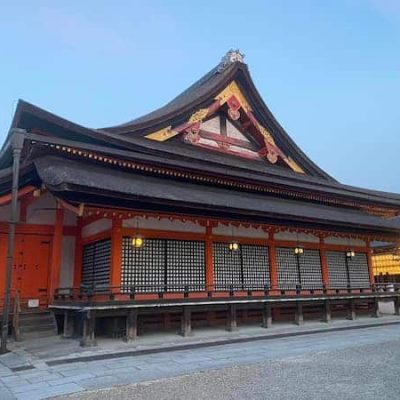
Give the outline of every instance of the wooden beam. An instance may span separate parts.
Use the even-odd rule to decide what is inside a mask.
[[[58,208],[56,211],[56,219],[54,228],[51,259],[50,268],[49,295],[49,298],[53,300],[55,289],[59,287],[60,283],[60,277],[62,254],[63,226],[64,222],[64,209]]]
[[[373,312],[372,316],[376,318],[378,318],[380,317],[379,304],[379,298],[377,297],[374,298],[373,308]]]
[[[368,264],[369,276],[370,284],[371,286],[375,284],[374,272],[373,268],[372,255],[372,251],[370,245],[370,243],[368,243],[367,248],[367,260]]]

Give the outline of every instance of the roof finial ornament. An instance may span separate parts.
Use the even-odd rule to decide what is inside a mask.
[[[239,62],[243,63],[244,61],[243,62],[245,55],[241,53],[239,49],[230,49],[222,58],[220,63],[218,67],[218,72],[220,72],[227,68],[230,64],[237,62]]]

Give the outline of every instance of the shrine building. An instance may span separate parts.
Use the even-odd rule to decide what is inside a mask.
[[[357,313],[378,315],[377,303],[381,297],[393,297],[399,314],[399,292],[378,291],[374,280],[371,243],[377,241],[396,244],[399,236],[400,195],[355,187],[340,183],[308,158],[282,127],[264,102],[253,82],[241,52],[231,50],[217,66],[166,105],[148,114],[123,124],[99,129],[87,128],[21,100],[16,109],[9,134],[0,153],[0,294],[4,292],[10,209],[13,156],[17,136],[22,143],[18,191],[18,210],[12,276],[12,299],[18,298],[22,313],[46,312],[55,317],[58,331],[66,336],[81,335],[83,344],[92,345],[98,335],[120,336],[130,340],[149,331],[173,329],[187,336],[203,325],[220,325],[232,330],[241,324],[256,323],[266,327],[279,320],[292,320],[300,325],[304,318],[322,318],[327,322],[333,317],[354,318]]]

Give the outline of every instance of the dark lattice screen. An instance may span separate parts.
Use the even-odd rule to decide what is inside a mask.
[[[168,240],[167,243],[167,281],[169,285],[173,285],[175,290],[184,290],[187,285],[189,290],[204,290],[205,280],[205,242],[194,241]]]
[[[241,265],[241,251],[229,251],[227,243],[213,243],[214,276],[215,290],[228,290],[232,286],[235,290],[242,289],[243,283],[243,277]]]
[[[346,252],[330,251],[326,252],[327,259],[329,279],[329,287],[334,289],[347,288],[349,283],[347,266],[346,261]]]
[[[240,245],[239,251],[230,251],[228,247],[227,243],[213,243],[214,277],[214,281],[216,290],[227,290],[231,289],[238,290],[263,290],[270,285],[269,266],[268,247],[255,245]]]
[[[186,285],[189,290],[203,290],[205,282],[205,247],[204,242],[194,241],[151,239],[146,239],[144,245],[140,248],[136,248],[131,245],[131,239],[124,236],[123,241],[122,268],[122,284],[127,292],[134,287],[136,292],[149,292],[169,290],[170,291],[183,291]]]
[[[303,289],[319,289],[323,287],[320,254],[319,250],[311,249],[304,249],[304,253],[302,255],[296,256],[293,248],[288,248],[278,247],[276,250],[276,258],[278,273],[278,283],[280,289],[289,290],[296,289],[296,287]]]
[[[303,254],[299,257],[300,267],[301,285],[302,289],[319,289],[323,287],[321,264],[320,251],[313,249],[305,249]]]
[[[349,272],[350,284],[352,288],[366,288],[370,287],[370,283],[368,263],[367,254],[363,253],[356,253],[355,257],[348,259]]]
[[[110,279],[111,246],[111,239],[107,239],[101,241],[88,244],[83,247],[82,273],[81,280],[82,284],[95,287],[99,289],[102,287],[109,285]]]
[[[327,254],[329,277],[329,286],[332,288],[346,288],[350,286],[352,288],[368,288],[370,285],[367,253],[356,253],[355,257],[347,258],[345,252],[332,251],[328,251]]]
[[[128,292],[132,286],[135,290],[149,292],[163,290],[166,280],[166,273],[165,269],[166,259],[165,240],[151,239],[146,240],[144,245],[140,248],[133,247],[131,243],[131,238],[123,237],[122,262],[122,271],[121,282]]]
[[[244,285],[252,289],[258,289],[262,290],[270,286],[269,261],[269,249],[265,246],[245,245],[241,245],[243,272]]]
[[[280,289],[288,290],[289,289],[296,289],[296,286],[300,284],[297,256],[294,253],[294,248],[288,248],[276,247],[276,259],[278,274],[278,284]]]

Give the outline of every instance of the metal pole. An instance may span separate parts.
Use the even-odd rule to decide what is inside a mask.
[[[21,129],[14,129],[11,134],[11,145],[13,153],[12,187],[11,196],[11,211],[9,225],[7,259],[6,270],[6,279],[4,291],[4,299],[2,320],[1,333],[1,344],[0,353],[3,354],[7,352],[7,346],[10,304],[11,296],[11,284],[13,261],[14,254],[15,234],[16,227],[18,220],[18,190],[19,180],[20,158],[26,131]]]

